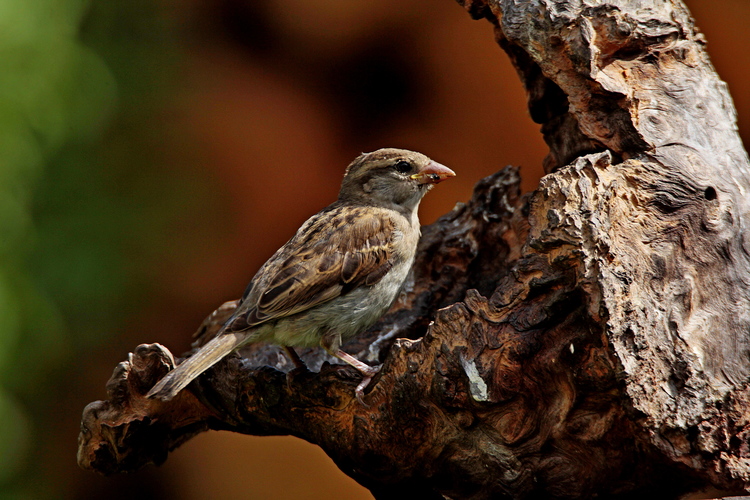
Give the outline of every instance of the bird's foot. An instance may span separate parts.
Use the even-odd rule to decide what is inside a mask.
[[[292,383],[295,376],[301,373],[310,372],[306,364],[302,360],[293,348],[286,346],[282,346],[282,347],[286,354],[295,366],[296,367],[286,373],[286,382],[287,388],[291,391],[292,387]]]
[[[288,357],[292,362],[295,366],[296,369],[302,369],[307,370],[307,366],[297,353],[292,347],[286,346],[282,346],[282,348]]]
[[[362,364],[367,367],[364,371],[361,367],[357,367],[357,368],[363,376],[363,378],[356,388],[355,391],[355,395],[358,401],[364,406],[369,408],[369,405],[366,404],[364,400],[364,391],[372,380],[375,375],[380,372],[380,366],[376,367],[372,367]]]
[[[369,384],[373,378],[380,370],[380,366],[376,367],[373,367],[355,358],[349,354],[339,349],[337,351],[333,352],[329,350],[329,353],[345,362],[359,371],[363,375],[363,379],[359,384],[355,390],[355,395],[358,401],[365,407],[370,407],[363,401],[364,390]]]

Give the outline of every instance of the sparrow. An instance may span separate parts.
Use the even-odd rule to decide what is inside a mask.
[[[320,346],[332,355],[357,369],[364,377],[354,393],[362,403],[363,390],[379,370],[340,350],[342,343],[373,325],[390,307],[398,296],[413,262],[421,232],[417,211],[423,196],[435,185],[455,175],[452,170],[417,152],[389,148],[359,155],[346,169],[337,200],[307,220],[290,240],[285,244],[261,267],[247,287],[235,311],[213,339],[171,371],[148,392],[147,397],[169,400],[207,369],[232,352],[250,343],[265,342],[282,346],[297,366],[304,366],[292,348]]]

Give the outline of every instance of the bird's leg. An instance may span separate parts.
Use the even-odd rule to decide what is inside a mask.
[[[302,369],[307,370],[307,366],[293,348],[288,346],[282,346],[283,350],[290,359],[295,366],[296,369]]]
[[[362,380],[355,390],[355,394],[359,402],[365,406],[368,406],[364,403],[363,396],[363,391],[368,386],[372,379],[379,371],[381,367],[373,367],[362,362],[340,349],[335,352],[331,353],[334,356],[350,365],[359,371],[363,376]]]
[[[307,372],[308,370],[307,366],[293,348],[288,346],[281,346],[287,356],[292,362],[295,366],[295,368],[286,373],[286,378],[287,388],[291,390],[292,388],[292,380],[294,376],[295,372]]]
[[[335,352],[331,352],[331,355],[345,362],[360,371],[363,375],[368,376],[371,378],[380,371],[378,367],[373,367],[355,358],[349,354],[339,349]]]
[[[325,335],[321,338],[320,345],[331,355],[343,361],[358,370],[364,377],[355,390],[355,394],[359,402],[364,406],[368,406],[363,399],[363,391],[369,384],[373,378],[379,371],[380,367],[373,367],[355,358],[349,354],[343,351],[339,348],[341,340],[339,335]]]

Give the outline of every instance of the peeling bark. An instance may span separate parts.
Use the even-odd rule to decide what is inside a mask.
[[[293,371],[275,346],[255,346],[224,360],[170,402],[147,400],[142,396],[175,362],[159,344],[143,345],[117,367],[108,385],[108,400],[91,403],[84,412],[79,443],[79,464],[104,473],[126,471],[166,460],[167,452],[204,429],[223,429],[252,434],[290,434],[320,445],[342,469],[382,499],[414,494],[453,498],[548,498],[661,496],[670,498],[709,486],[739,492],[750,490],[750,234],[747,230],[750,165],[737,133],[734,108],[705,51],[705,44],[683,4],[676,0],[556,1],[466,0],[462,3],[474,18],[488,18],[526,87],[532,119],[540,123],[550,151],[545,163],[548,174],[530,197],[520,197],[517,171],[510,167],[478,183],[473,198],[425,229],[417,259],[403,297],[375,327],[344,348],[360,357],[385,363],[361,406],[353,396],[360,375],[313,350],[302,354],[312,372]],[[196,347],[209,338],[234,308],[229,302],[200,327]]]

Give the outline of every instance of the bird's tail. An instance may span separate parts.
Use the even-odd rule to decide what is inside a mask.
[[[207,343],[192,356],[185,360],[156,384],[147,394],[147,398],[156,398],[166,401],[171,399],[180,391],[201,374],[248,340],[248,332],[238,332],[236,333],[222,333]]]

